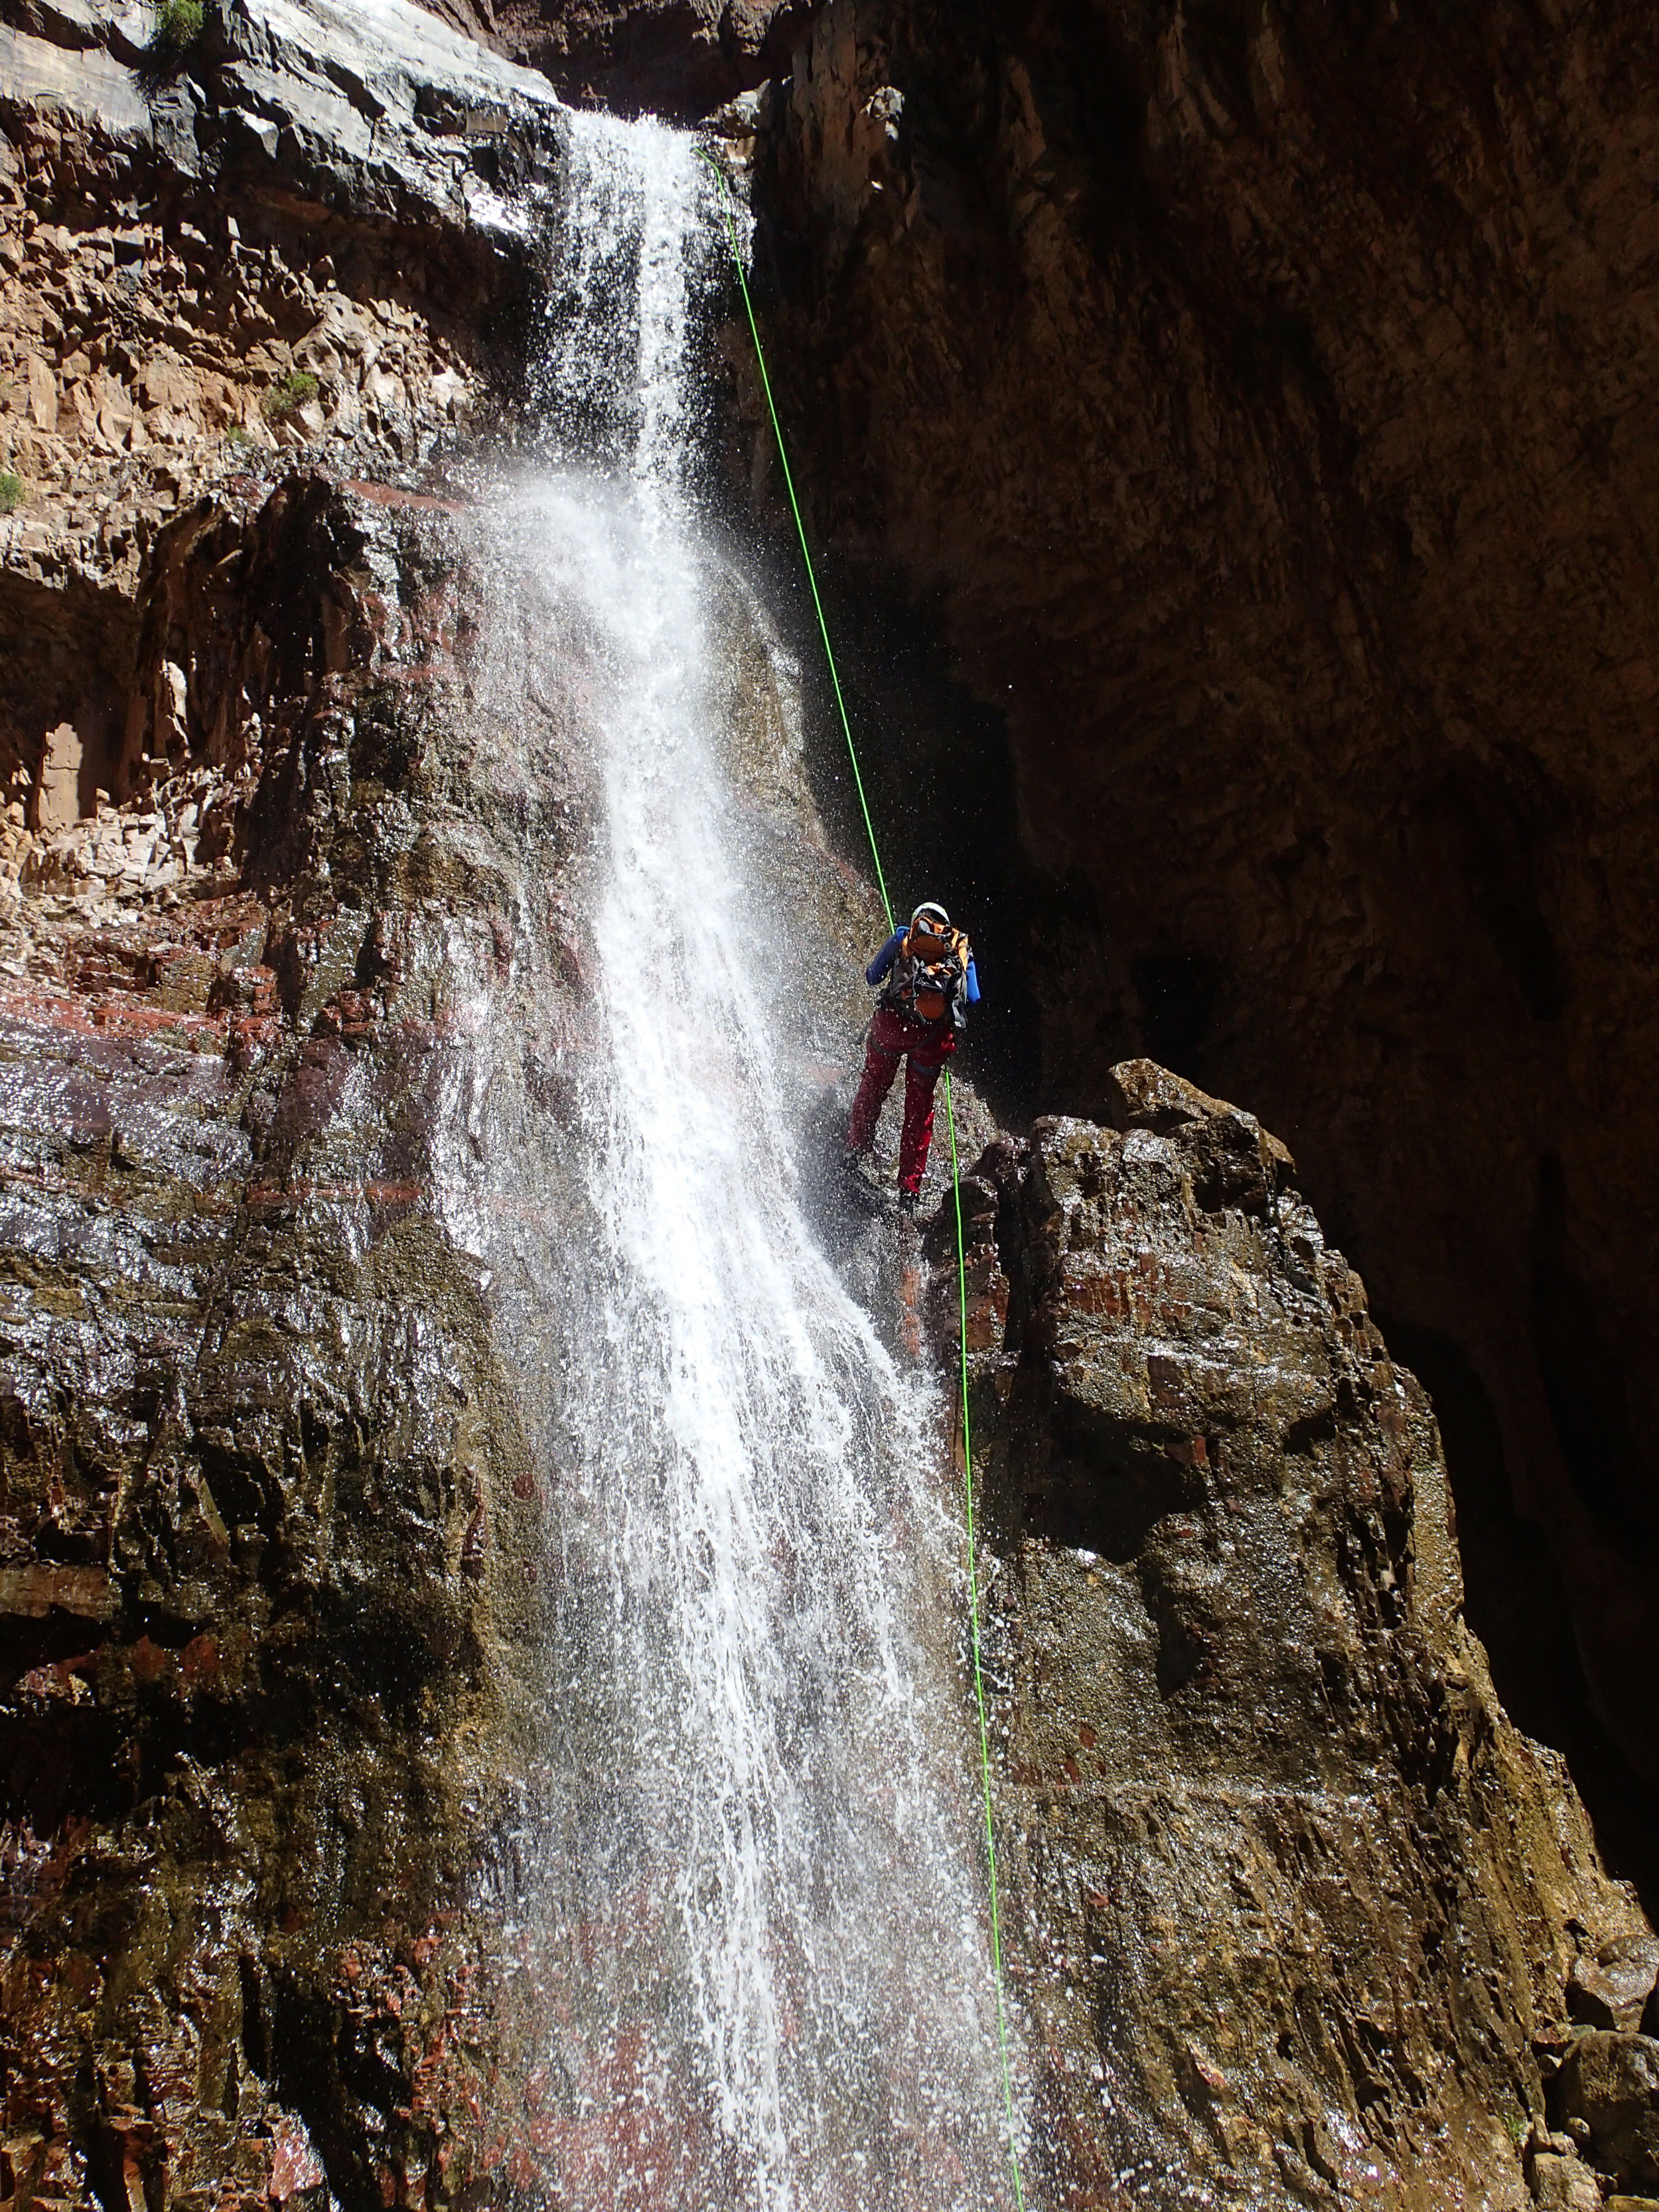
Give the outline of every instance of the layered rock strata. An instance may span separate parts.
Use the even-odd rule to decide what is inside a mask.
[[[228,10],[163,68],[137,11],[0,10],[1,769],[9,800],[0,866],[0,1060],[5,1187],[0,1635],[4,1652],[4,2195],[12,2203],[444,2203],[544,2177],[503,1916],[520,1884],[541,1648],[540,1509],[517,1394],[470,1260],[434,1201],[477,1007],[512,983],[520,819],[493,770],[458,852],[455,808],[482,732],[453,713],[471,597],[446,502],[411,487],[518,358],[512,327],[535,283],[528,234],[503,226],[504,190],[557,165],[559,115],[549,90],[410,10]],[[551,750],[538,852],[581,782]]]
[[[1289,1154],[1250,1117],[1141,1060],[1108,1079],[1114,1127],[1054,1118],[990,1147],[967,1181],[972,1400],[992,1547],[990,1668],[1005,1764],[1000,1806],[1010,1922],[1026,1939],[1018,1966],[1053,2203],[1522,2207],[1540,2179],[1599,2195],[1591,2162],[1626,2183],[1649,2172],[1630,2100],[1659,2047],[1635,2033],[1659,1956],[1631,1896],[1604,1879],[1561,1760],[1512,1728],[1466,1624],[1443,1462],[1428,1400],[1386,1351],[1359,1283],[1297,1192]],[[955,1283],[939,1278],[938,1327],[954,1337]],[[943,1264],[951,1225],[940,1219],[932,1242]]]
[[[1470,1587],[1513,1697],[1560,1741],[1610,1729],[1630,1767],[1655,1777],[1655,1199],[1650,1167],[1656,636],[1644,548],[1659,493],[1659,448],[1649,401],[1659,149],[1655,20],[1643,8],[1108,6],[949,6],[832,0],[761,123],[759,267],[785,414],[818,541],[845,565],[850,608],[902,589],[1012,759],[1024,894],[1012,908],[1039,1029],[1038,1103],[1097,1114],[1109,1065],[1139,1048],[1259,1107],[1291,1139],[1317,1199],[1453,1407],[1481,1543]],[[979,776],[958,715],[891,750],[894,797]]]
[[[380,14],[231,8],[161,76],[139,45],[145,24],[115,9],[0,9],[0,633],[9,678],[0,707],[0,770],[10,819],[3,866],[15,878],[30,835],[46,840],[191,761],[225,769],[229,742],[213,673],[137,633],[135,596],[157,532],[200,495],[285,451],[325,453],[341,473],[406,476],[463,429],[481,392],[515,371],[534,271],[527,230],[508,223],[501,190],[556,171],[558,113],[547,87],[390,0]],[[165,627],[174,616],[156,600],[150,618]]]
[[[4,1491],[0,1533],[7,1893],[3,2004],[9,2195],[26,2203],[453,2203],[471,2181],[533,2170],[521,2059],[512,2095],[511,1960],[488,1895],[510,1890],[540,1675],[542,1516],[516,1386],[489,1317],[483,1273],[453,1237],[451,1095],[474,1060],[480,1007],[524,986],[512,793],[447,806],[479,743],[455,716],[458,559],[441,512],[357,500],[307,477],[164,530],[148,572],[199,665],[211,653],[243,718],[243,780],[227,793],[219,851],[161,845],[150,871],[28,886],[6,933],[0,1023],[5,1200],[0,1239]],[[544,799],[580,821],[568,779]],[[137,804],[167,820],[167,786]]]

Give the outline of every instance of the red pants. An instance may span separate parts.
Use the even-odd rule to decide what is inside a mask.
[[[855,1152],[866,1152],[872,1145],[880,1110],[895,1079],[900,1058],[908,1054],[898,1180],[901,1191],[914,1194],[919,1189],[927,1161],[933,1132],[934,1087],[945,1059],[955,1053],[955,1030],[947,1023],[929,1025],[907,1018],[889,1006],[878,1006],[870,1026],[865,1066],[848,1122],[848,1144]]]

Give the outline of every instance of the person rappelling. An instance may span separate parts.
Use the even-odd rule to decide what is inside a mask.
[[[868,1030],[865,1065],[849,1117],[847,1141],[848,1168],[866,1187],[879,1188],[871,1157],[878,1119],[902,1057],[908,1060],[898,1174],[898,1205],[905,1213],[915,1212],[933,1133],[934,1088],[945,1060],[956,1052],[957,1033],[965,1027],[967,1006],[978,1004],[980,995],[973,954],[966,934],[952,927],[943,906],[927,901],[915,908],[908,927],[894,932],[866,969],[866,981],[882,991]]]

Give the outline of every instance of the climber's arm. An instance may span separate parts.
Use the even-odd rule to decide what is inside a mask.
[[[884,979],[896,957],[903,939],[904,931],[895,931],[866,969],[866,981],[872,988],[878,986]]]

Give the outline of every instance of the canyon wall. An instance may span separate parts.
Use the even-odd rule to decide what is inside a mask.
[[[1582,2131],[1561,2064],[1602,1948],[1632,1983],[1617,2030],[1630,2036],[1649,1996],[1659,1943],[1597,1869],[1587,1826],[1559,1757],[1520,1735],[1498,1706],[1480,1647],[1468,1632],[1440,1439],[1422,1388],[1390,1358],[1352,1269],[1326,1242],[1285,1148],[1249,1116],[1140,1060],[1106,1076],[1103,1126],[1053,1116],[989,1147],[963,1182],[974,1424],[993,1538],[991,1671],[1005,1741],[1003,1863],[1020,1944],[1012,1969],[1030,2026],[1047,2184],[1055,2202],[1389,2206],[1591,2204],[1598,2189],[1577,2143],[1628,2183],[1640,2176],[1611,2153],[1606,2111]],[[933,1228],[940,1336],[954,1337],[953,1221]]]
[[[514,2028],[514,1962],[491,1905],[520,1881],[544,1648],[540,1511],[519,1388],[483,1297],[488,1281],[433,1197],[452,1139],[450,1097],[477,1057],[477,1007],[514,987],[516,854],[509,794],[447,826],[427,795],[472,763],[453,712],[455,598],[433,595],[445,517],[368,503],[299,471],[272,491],[227,491],[159,533],[137,611],[167,611],[194,666],[222,654],[220,702],[263,733],[210,859],[186,823],[167,836],[183,778],[90,818],[67,882],[48,878],[11,902],[3,927],[3,1495],[4,2033],[8,2190],[15,2203],[447,2203],[478,2174],[534,2161],[523,2100],[494,2094],[501,2065],[521,2085],[534,2059]]]
[[[540,1761],[557,1510],[538,1440],[556,1361],[527,1360],[523,1288],[490,1279],[453,1194],[553,1249],[591,1231],[571,1164],[597,798],[580,724],[526,696],[510,712],[484,648],[502,579],[471,526],[488,430],[512,425],[538,265],[512,196],[526,181],[557,192],[560,112],[544,86],[408,11],[235,1],[186,55],[156,56],[118,9],[0,2],[0,1771],[5,2128],[0,2196],[133,2212],[174,2203],[582,2203],[592,2112],[538,2067],[556,2002],[526,1905],[549,1800]],[[1125,88],[1156,26],[911,11],[904,36],[833,6],[785,92],[735,116],[762,125],[762,281],[802,409],[815,521],[855,590],[860,566],[905,588],[927,649],[1007,714],[1036,935],[988,948],[987,980],[1026,963],[1050,1101],[1091,1118],[995,1139],[966,1185],[975,1433],[984,1455],[989,1659],[1012,1989],[1038,2148],[1033,2191],[1054,2205],[1583,2202],[1659,2170],[1624,2094],[1651,2057],[1656,1951],[1557,1761],[1510,1726],[1462,1616],[1436,1421],[1312,1212],[1379,1240],[1383,1301],[1463,1349],[1582,1595],[1609,1548],[1549,1440],[1601,1449],[1613,1388],[1572,1329],[1634,1359],[1608,1285],[1634,1250],[1639,1218],[1594,1215],[1587,1162],[1632,1167],[1612,1115],[1578,1119],[1576,1025],[1592,1019],[1553,902],[1598,767],[1530,813],[1512,757],[1444,754],[1441,698],[1399,678],[1406,600],[1380,605],[1314,326],[1264,309],[1236,328],[1182,271],[1233,268],[1173,184],[1256,143],[1236,107],[1276,52],[1280,112],[1319,142],[1285,29],[1215,13],[1167,38],[1157,143]],[[817,920],[804,1022],[812,1052],[851,1061],[874,905],[855,872],[826,851],[781,740],[777,702],[736,678],[747,830]],[[902,1350],[955,1344],[950,1218],[923,1232],[849,1225],[821,1189],[827,1235]],[[1571,676],[1541,626],[1514,618],[1533,658],[1529,716],[1564,747]],[[1143,1063],[1143,1039],[1292,1127],[1304,1169],[1250,1117]],[[1401,476],[1443,410],[1417,356],[1400,372]],[[902,724],[872,744],[878,787],[903,798]],[[1412,620],[1462,635],[1448,587],[1424,581]],[[1601,837],[1609,868],[1640,834],[1628,791]],[[926,763],[947,814],[963,802],[947,749]],[[1549,1119],[1559,1181],[1545,1189],[1528,1115]],[[1434,194],[1391,187],[1390,219],[1425,221]],[[1386,578],[1413,575],[1404,539],[1381,533]],[[1607,1591],[1641,1595],[1638,1536]],[[1487,426],[1493,482],[1523,465]],[[580,644],[548,628],[579,693]]]
[[[7,9],[0,24],[0,1092],[3,1097],[0,1644],[3,1647],[4,2197],[24,2205],[451,2203],[482,2176],[545,2174],[522,2087],[533,2066],[523,1961],[501,1936],[524,1881],[544,1639],[541,1512],[520,1391],[484,1300],[484,1277],[431,1198],[487,1002],[523,990],[522,816],[458,672],[481,602],[445,502],[410,487],[512,361],[535,275],[522,236],[496,221],[496,187],[557,162],[559,114],[547,88],[433,26],[388,51],[360,21],[231,11],[188,56],[157,56],[119,11]],[[532,812],[579,828],[580,775],[552,750]],[[465,817],[440,795],[478,780]]]
[[[1651,1274],[1656,638],[1651,565],[1659,464],[1651,383],[1659,246],[1659,47],[1651,11],[1630,5],[1145,0],[951,6],[832,0],[758,124],[759,285],[813,532],[854,606],[901,591],[947,672],[996,726],[1018,791],[1014,899],[988,970],[1019,980],[1037,1027],[1027,1096],[1048,1109],[1097,1113],[1107,1068],[1141,1049],[1254,1106],[1292,1143],[1316,1199],[1442,1406],[1462,1490],[1473,1608],[1516,1710],[1610,1779],[1604,1803],[1653,1809],[1658,1310]],[[901,803],[953,786],[951,742],[921,727],[888,787]]]

